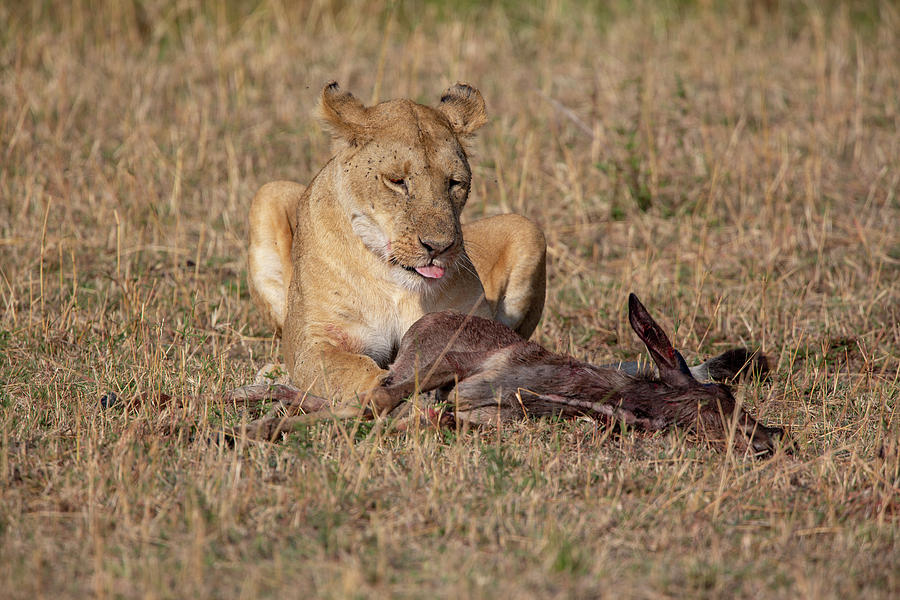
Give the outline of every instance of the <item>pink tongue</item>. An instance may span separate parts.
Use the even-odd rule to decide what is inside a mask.
[[[433,278],[437,279],[441,278],[444,274],[445,270],[444,268],[436,265],[428,265],[430,266],[418,267],[414,268],[418,273],[424,277],[429,278]]]

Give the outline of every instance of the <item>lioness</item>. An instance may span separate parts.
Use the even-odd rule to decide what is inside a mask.
[[[253,300],[277,330],[282,331],[285,363],[292,383],[317,394],[346,401],[379,385],[405,331],[424,314],[451,308],[495,319],[529,338],[541,315],[545,294],[545,239],[535,224],[521,216],[501,215],[461,225],[459,217],[470,192],[471,171],[462,141],[486,123],[485,103],[479,91],[461,82],[448,89],[434,108],[402,98],[367,107],[333,81],[323,89],[319,114],[335,136],[335,154],[306,187],[289,181],[265,184],[254,197],[250,210],[249,277]]]

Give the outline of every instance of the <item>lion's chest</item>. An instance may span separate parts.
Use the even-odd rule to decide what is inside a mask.
[[[373,302],[369,309],[359,313],[359,319],[347,326],[347,333],[358,345],[357,351],[372,358],[381,368],[386,368],[395,357],[401,338],[413,323],[425,314],[421,305],[402,298],[385,298],[383,302]]]

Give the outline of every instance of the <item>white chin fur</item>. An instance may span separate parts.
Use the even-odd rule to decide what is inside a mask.
[[[393,265],[391,271],[394,280],[398,285],[416,293],[425,294],[434,293],[443,287],[444,282],[448,277],[453,269],[453,266],[448,267],[443,277],[439,279],[430,279],[409,271],[399,266]]]

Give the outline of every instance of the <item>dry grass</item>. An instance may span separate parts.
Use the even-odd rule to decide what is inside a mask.
[[[603,11],[564,0],[450,10],[448,3],[388,6],[350,1],[199,3],[26,2],[0,4],[0,597],[393,596],[896,597],[900,589],[900,418],[897,414],[900,360],[900,11],[891,3],[764,3],[725,10],[710,2],[618,3]],[[682,434],[609,436],[589,422],[530,422],[483,433],[423,432],[387,435],[364,424],[322,424],[280,443],[219,447],[207,441],[218,426],[243,417],[212,398],[245,382],[280,351],[248,299],[244,260],[247,203],[260,184],[279,178],[307,181],[328,156],[328,140],[309,114],[321,87],[331,77],[363,98],[405,96],[429,102],[457,78],[477,84],[488,101],[492,121],[474,144],[474,190],[466,217],[509,211],[524,213],[545,226],[550,246],[549,295],[539,341],[596,360],[635,356],[641,348],[626,326],[626,291],[637,291],[692,360],[740,342],[763,347],[777,362],[774,380],[740,387],[740,397],[763,422],[788,426],[799,447],[794,456],[759,462],[702,447]],[[156,390],[203,397],[184,406],[99,409],[98,399],[108,389],[125,397]]]

